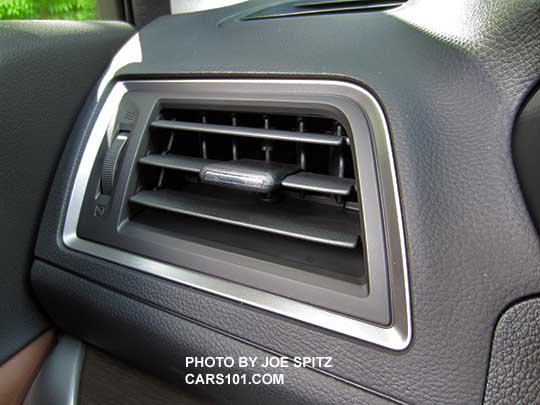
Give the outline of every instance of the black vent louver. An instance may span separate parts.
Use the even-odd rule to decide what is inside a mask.
[[[250,14],[241,19],[245,21],[267,19],[294,17],[325,14],[354,13],[384,11],[399,7],[408,0],[301,0],[296,1],[281,3],[258,11]]]
[[[360,236],[357,189],[349,137],[343,125],[332,118],[305,114],[284,114],[237,111],[223,111],[199,109],[162,108],[158,116],[149,126],[148,146],[145,155],[138,160],[140,185],[136,194],[130,198],[131,204],[206,219],[323,244],[351,249],[357,246]]]

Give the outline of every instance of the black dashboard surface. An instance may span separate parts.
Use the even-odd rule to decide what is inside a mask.
[[[540,254],[538,237],[525,205],[514,170],[511,151],[512,126],[519,106],[536,84],[540,63],[540,3],[473,0],[448,1],[414,0],[389,13],[343,14],[259,21],[240,21],[237,17],[270,1],[251,2],[213,11],[160,18],[139,32],[130,44],[141,59],[115,71],[118,78],[328,78],[357,82],[370,89],[384,106],[391,131],[405,224],[413,309],[413,343],[405,352],[393,352],[341,337],[67,250],[60,241],[67,196],[84,141],[83,136],[99,105],[89,100],[71,137],[50,194],[36,250],[37,257],[72,274],[68,275],[38,261],[33,272],[34,288],[51,317],[65,329],[113,353],[164,374],[177,375],[180,365],[168,362],[169,369],[157,370],[159,361],[167,356],[166,346],[179,347],[179,352],[228,354],[238,342],[289,356],[333,356],[334,367],[322,384],[288,386],[290,394],[306,401],[325,391],[345,392],[350,386],[372,390],[396,400],[414,403],[480,403],[483,399],[494,327],[502,310],[521,297],[540,292]],[[152,336],[154,345],[143,339],[130,339],[136,326],[143,335],[156,310],[176,317],[177,326],[158,322]],[[128,317],[119,304],[129,299],[141,306],[140,316]],[[204,327],[205,339],[188,341],[184,328],[196,328]],[[85,317],[73,316],[76,309],[84,309]],[[74,306],[60,305],[70,299]],[[99,333],[94,325],[101,322]]]

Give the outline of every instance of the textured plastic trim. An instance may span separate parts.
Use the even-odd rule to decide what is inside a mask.
[[[400,202],[389,132],[382,109],[374,97],[361,87],[346,82],[319,80],[190,80],[164,81],[143,81],[119,82],[114,86],[96,120],[93,127],[79,167],[71,195],[63,233],[63,241],[70,248],[109,260],[132,268],[259,308],[395,350],[403,350],[410,344],[412,337],[411,310],[405,244]],[[384,234],[383,258],[373,253],[378,249],[370,250],[370,223],[378,218],[370,217],[364,212],[368,266],[383,261],[388,271],[388,280],[390,289],[391,323],[388,327],[377,325],[342,315],[286,298],[187,269],[157,261],[81,239],[77,235],[77,225],[88,180],[98,151],[110,121],[114,118],[120,102],[126,92],[146,86],[167,89],[175,86],[200,89],[208,94],[213,86],[225,86],[260,88],[302,89],[305,85],[326,92],[330,91],[361,110],[368,122],[375,159],[378,184],[378,196],[381,201],[373,200],[364,201],[364,196],[375,197],[372,192],[365,192],[361,178],[360,191],[363,208],[380,204]],[[371,150],[360,152],[357,148],[356,153],[371,153]],[[376,234],[381,230],[373,229]]]

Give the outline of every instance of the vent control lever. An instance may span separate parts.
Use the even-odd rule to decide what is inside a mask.
[[[296,165],[245,159],[240,159],[226,162],[210,163],[202,167],[199,173],[200,180],[204,183],[230,188],[266,194],[274,191],[280,188],[282,180],[286,177],[301,170]]]

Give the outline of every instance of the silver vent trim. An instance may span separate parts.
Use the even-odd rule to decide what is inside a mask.
[[[344,82],[320,80],[179,80],[175,81],[128,81],[116,83],[103,105],[93,126],[78,169],[70,198],[62,238],[67,247],[210,293],[356,338],[394,350],[403,350],[410,344],[412,337],[411,310],[405,241],[400,201],[389,132],[382,109],[375,98],[366,90],[356,85]],[[187,269],[154,260],[82,239],[77,236],[77,226],[89,177],[101,143],[110,123],[114,119],[122,97],[129,91],[148,87],[165,88],[173,86],[195,88],[210,94],[214,86],[251,86],[268,88],[277,87],[285,88],[300,87],[304,85],[319,86],[331,89],[336,94],[353,102],[361,109],[369,124],[375,159],[381,201],[382,221],[385,237],[385,260],[388,270],[390,291],[391,321],[390,326],[380,326],[286,298]]]

